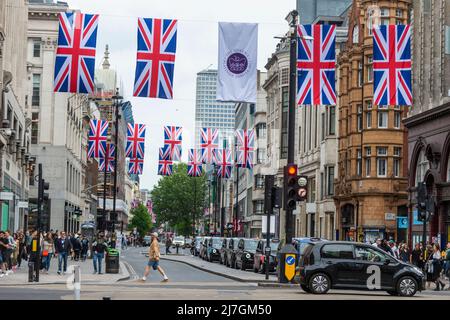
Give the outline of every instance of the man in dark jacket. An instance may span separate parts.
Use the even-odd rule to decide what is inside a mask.
[[[102,274],[101,269],[102,265],[102,261],[104,257],[105,252],[108,246],[107,245],[106,241],[105,241],[103,233],[100,233],[97,238],[93,244],[92,248],[93,252],[93,258],[94,274],[96,274],[98,270],[98,274]],[[98,268],[97,267],[97,262],[98,264]]]
[[[60,276],[61,272],[61,266],[63,263],[63,272],[65,273],[67,270],[67,259],[72,249],[72,246],[70,240],[66,238],[66,233],[62,230],[60,238],[57,239],[55,249],[56,256],[58,256],[58,272],[57,272]]]

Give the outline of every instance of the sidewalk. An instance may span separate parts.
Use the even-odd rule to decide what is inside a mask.
[[[246,271],[239,270],[227,267],[217,262],[210,262],[202,260],[198,257],[194,257],[191,255],[161,255],[162,260],[176,261],[177,262],[184,263],[200,270],[221,276],[237,281],[244,282],[271,283],[277,282],[277,278],[276,275],[269,275],[269,280],[265,280],[265,274],[254,273],[252,270]]]
[[[64,284],[71,280],[72,273],[70,271],[74,269],[69,266],[79,265],[81,272],[81,283],[109,284],[113,284],[120,280],[124,280],[129,279],[130,275],[124,263],[120,261],[119,273],[113,274],[105,273],[105,258],[102,262],[102,274],[94,274],[93,261],[92,259],[86,259],[86,261],[72,261],[69,256],[67,263],[67,272],[69,273],[59,275],[57,274],[58,264],[58,258],[52,258],[49,273],[47,275],[44,269],[39,272],[39,282],[28,282],[28,262],[23,260],[21,268],[16,270],[15,272],[0,278],[0,286],[21,285],[57,284]]]

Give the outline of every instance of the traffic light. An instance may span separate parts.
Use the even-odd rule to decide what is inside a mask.
[[[424,182],[422,182],[418,185],[417,194],[417,199],[418,219],[419,221],[423,221],[427,219],[427,191],[426,186]]]
[[[289,210],[296,210],[296,202],[299,200],[298,191],[300,187],[298,183],[299,178],[298,173],[298,169],[296,164],[290,164],[285,166],[284,179],[284,194],[285,196],[284,209]]]
[[[282,205],[282,189],[278,187],[274,186],[272,189],[272,204],[274,208],[280,208]]]
[[[49,183],[43,179],[40,181],[39,188],[39,196],[42,201],[50,199],[49,198],[49,194],[45,192],[45,190],[49,190]]]

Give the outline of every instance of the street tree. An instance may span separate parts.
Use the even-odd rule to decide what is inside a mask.
[[[129,230],[131,231],[135,228],[136,228],[140,235],[143,236],[145,235],[151,230],[152,226],[152,222],[147,207],[142,204],[139,204],[136,208],[132,209],[130,213],[134,216],[133,217],[130,224],[129,225]]]
[[[206,179],[204,174],[200,177],[191,177],[187,175],[187,165],[183,163],[173,165],[173,174],[170,176],[165,176],[160,179],[156,187],[152,190],[151,195],[153,203],[153,209],[157,216],[157,220],[158,224],[167,223],[174,228],[177,233],[185,236],[193,234],[193,220],[198,221],[202,216],[205,203],[204,201],[206,192]]]

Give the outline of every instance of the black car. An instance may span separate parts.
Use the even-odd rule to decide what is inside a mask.
[[[234,268],[244,270],[249,269],[253,269],[254,261],[254,256],[258,244],[258,240],[254,239],[240,239],[238,244],[238,248],[235,255]]]
[[[254,257],[254,265],[253,267],[255,272],[259,272],[264,273],[265,271],[265,257],[266,259],[265,249],[267,245],[267,240],[259,240]],[[271,272],[276,270],[278,262],[277,255],[281,247],[281,242],[273,238],[270,242],[270,247],[271,249],[269,259],[269,271]]]
[[[304,291],[319,294],[325,294],[330,288],[369,290],[383,290],[392,295],[413,296],[416,292],[424,289],[425,276],[420,269],[410,264],[401,261],[374,246],[360,243],[350,242],[328,241],[311,243],[305,248],[304,253],[299,263],[300,283],[301,287]]]
[[[219,250],[221,249],[223,241],[223,238],[219,237],[211,237],[208,241],[207,243],[206,258],[209,262],[218,261],[220,261],[220,254]]]
[[[240,239],[238,238],[231,238],[228,240],[228,244],[226,252],[226,265],[229,267],[234,267],[235,260],[237,249],[238,251],[238,244]]]
[[[229,238],[225,238],[223,242],[222,241],[222,246],[219,251],[220,255],[220,264],[222,264],[226,265],[226,261],[227,253],[228,244],[229,240],[232,240]]]

